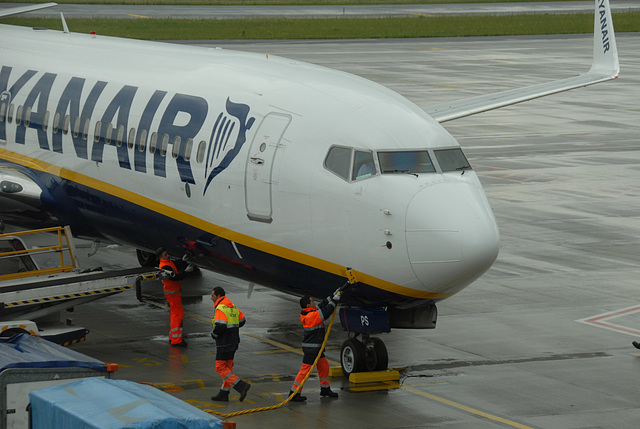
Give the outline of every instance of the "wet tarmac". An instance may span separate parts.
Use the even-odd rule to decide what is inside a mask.
[[[355,392],[344,378],[332,378],[331,385],[341,396],[337,399],[319,398],[318,378],[314,375],[304,387],[307,403],[290,403],[278,409],[232,417],[238,428],[501,428],[635,428],[640,418],[640,353],[630,343],[640,337],[640,201],[640,146],[638,127],[640,116],[640,35],[618,35],[622,72],[618,80],[446,123],[445,127],[458,139],[482,181],[501,230],[501,249],[497,262],[484,276],[459,294],[440,303],[436,330],[397,330],[381,336],[389,351],[389,367],[400,370],[401,378],[398,388]],[[78,307],[64,316],[91,331],[86,341],[72,348],[102,361],[119,363],[116,378],[149,383],[198,407],[226,413],[273,405],[283,400],[299,368],[301,359],[298,299],[256,285],[248,299],[249,284],[206,271],[185,281],[185,328],[189,348],[171,348],[168,343],[169,315],[159,283],[144,284],[145,302],[138,302],[132,290]],[[211,42],[216,46],[269,53],[329,66],[362,75],[396,90],[421,106],[568,76],[589,70],[592,47],[589,36],[562,36],[554,41],[548,37],[444,39],[259,43]],[[221,382],[214,370],[215,347],[210,336],[213,307],[208,295],[219,284],[248,317],[235,361],[236,373],[253,385],[243,404],[234,392],[228,405],[210,401]],[[136,266],[135,252],[116,246],[104,246],[88,259],[89,243],[81,243],[82,264],[113,269]],[[339,348],[346,335],[336,323],[325,351],[332,365],[339,365]]]

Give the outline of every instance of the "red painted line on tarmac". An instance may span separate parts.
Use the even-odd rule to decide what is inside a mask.
[[[587,322],[597,325],[610,329],[639,336],[640,336],[640,331],[629,328],[627,328],[623,326],[613,325],[601,322]]]
[[[605,319],[618,316],[619,315],[640,311],[640,306],[635,306],[637,307],[633,307],[621,310],[617,310],[613,312],[602,314],[604,315],[599,315],[589,319],[585,320],[586,322],[596,321],[600,319]]]
[[[626,308],[578,320],[578,322],[585,323],[611,330],[631,335],[640,336],[640,330],[617,324],[607,322],[608,319],[629,315],[640,311],[640,306]]]

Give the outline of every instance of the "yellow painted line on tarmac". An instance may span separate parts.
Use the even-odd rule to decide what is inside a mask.
[[[447,385],[450,383],[446,381],[431,381],[433,382],[428,382],[414,383],[411,385],[412,387],[425,386],[445,385]]]
[[[265,343],[270,344],[280,349],[281,352],[289,352],[294,353],[300,355],[304,354],[301,348],[294,348],[290,346],[280,342],[262,337],[257,335],[245,332],[244,333],[241,329],[240,333]],[[210,324],[211,324],[211,319],[194,314],[184,312],[184,316]],[[169,310],[169,306],[165,304],[162,304],[150,301],[146,301],[144,302],[153,305],[157,307],[162,308]],[[340,365],[340,363],[332,360],[328,359],[328,362],[332,365]],[[264,352],[257,352],[260,353],[266,353]],[[325,348],[329,350],[329,347]],[[274,353],[277,351],[273,351]]]
[[[289,353],[289,350],[278,349],[276,350],[266,350],[254,352],[252,353],[259,355],[279,354],[284,353]]]
[[[419,390],[409,386],[404,385],[400,388],[410,392],[444,404],[457,409],[491,420],[496,421],[509,426],[521,429],[533,429],[535,428],[500,417],[484,412],[450,400]]]
[[[260,355],[279,354],[284,353],[288,353],[291,351],[288,349],[279,349],[275,350],[267,350],[252,352],[255,354]],[[301,348],[296,348],[296,349],[299,353],[297,354],[303,354],[302,350]],[[337,349],[337,347],[325,347],[325,350],[333,349]],[[263,341],[262,337],[257,337],[255,338],[261,341]],[[242,334],[246,334],[243,331]]]
[[[149,16],[145,16],[136,14],[128,14],[128,16],[130,16],[140,18],[148,19],[150,18]]]
[[[279,348],[284,352],[289,352],[294,353],[300,355],[304,355],[301,348],[294,348],[290,346],[280,342],[266,338],[253,334],[241,331],[241,334],[245,335],[258,340],[272,345]],[[340,363],[328,359],[328,362],[333,365],[340,365]],[[257,353],[262,353],[261,351]]]
[[[272,345],[281,349],[281,350],[302,355],[303,355],[302,349],[296,349],[283,343],[278,342],[274,340],[272,340],[253,334],[245,332],[241,332],[242,334],[258,340]]]

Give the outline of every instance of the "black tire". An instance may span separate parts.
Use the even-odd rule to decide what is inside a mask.
[[[343,373],[348,377],[351,373],[363,371],[363,369],[365,358],[365,349],[362,343],[356,339],[349,339],[342,343],[340,358]]]
[[[371,340],[367,340],[363,345],[364,346],[365,354],[363,364],[363,371],[369,372],[376,370],[377,366],[378,359],[377,358],[377,354],[375,349],[374,344]]]
[[[136,249],[136,254],[139,264],[144,267],[153,267],[157,266],[158,262],[157,258],[156,258],[155,254],[151,253],[138,249]]]
[[[377,360],[375,370],[380,371],[387,370],[388,364],[388,354],[387,349],[384,343],[381,339],[373,336],[370,340],[373,344]]]
[[[388,356],[383,342],[378,338],[371,337],[366,339],[363,344],[365,352],[364,362],[363,363],[363,371],[376,371],[386,367],[388,363]]]

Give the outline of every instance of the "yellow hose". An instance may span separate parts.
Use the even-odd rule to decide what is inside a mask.
[[[226,414],[215,411],[214,410],[206,409],[203,411],[225,418],[262,411],[277,409],[291,401],[292,398],[300,391],[315,368],[324,348],[329,336],[336,312],[337,304],[332,314],[325,337],[319,352],[315,359],[311,368],[296,390],[285,400],[279,404],[271,406],[252,409],[244,410]]]

